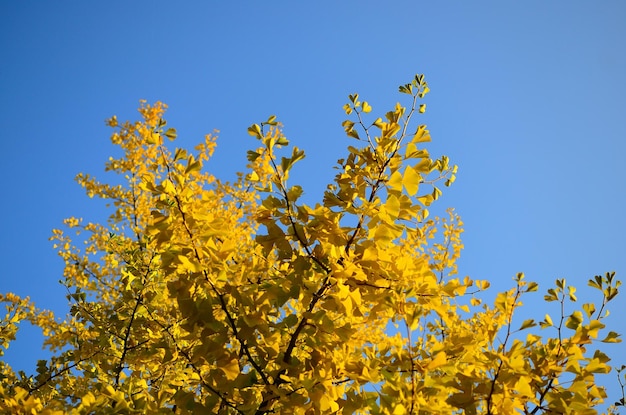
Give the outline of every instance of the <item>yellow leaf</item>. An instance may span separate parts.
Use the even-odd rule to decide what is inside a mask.
[[[444,351],[440,351],[429,363],[427,367],[428,370],[432,370],[445,364],[447,360],[447,357],[445,352]]]
[[[255,182],[260,180],[260,178],[256,171],[253,171],[249,174],[248,179],[249,180]]]
[[[376,247],[377,246],[370,246],[364,250],[362,257],[362,261],[377,261],[378,257],[378,251]]]
[[[319,404],[320,410],[324,412],[325,413],[334,413],[339,410],[339,406],[336,401],[332,399],[326,394],[322,394],[319,399]]]
[[[427,159],[423,159],[412,168],[417,172],[424,173],[429,173],[431,170],[431,160]]]
[[[219,365],[221,366],[219,368],[223,371],[225,375],[228,380],[233,380],[237,378],[239,376],[240,372],[239,363],[237,359],[233,359],[224,365]]]
[[[427,195],[421,196],[417,198],[419,202],[423,204],[424,206],[428,206],[433,202],[433,198],[432,195],[428,194]]]
[[[407,411],[406,407],[402,404],[400,403],[395,406],[392,413],[394,415],[403,415],[407,413]]]
[[[378,243],[383,245],[389,242],[399,236],[398,231],[391,226],[384,223],[381,223],[372,230],[370,230],[370,235],[373,235],[374,240]]]
[[[401,173],[399,171],[395,171],[391,176],[387,183],[390,189],[393,190],[400,192],[402,189],[403,178]]]
[[[247,131],[248,131],[249,135],[254,136],[258,137],[256,138],[260,138],[262,137],[261,133],[261,129],[259,125],[257,124],[253,124],[253,125],[249,127]]]
[[[165,180],[164,180],[162,184],[164,193],[169,195],[173,195],[176,193],[175,188],[171,180],[167,179]]]
[[[590,373],[609,373],[611,369],[610,366],[607,365],[599,360],[594,358],[589,362],[585,368],[586,371]]]
[[[85,407],[83,408],[88,408],[93,404],[94,404],[96,400],[94,396],[91,392],[87,392],[81,399],[81,406]]]
[[[529,379],[530,381],[530,379],[526,377],[520,377],[516,383],[515,388],[516,393],[519,395],[526,397],[533,397],[536,395],[530,386]]]
[[[398,199],[395,195],[390,195],[387,200],[385,204],[385,209],[389,215],[391,215],[394,219],[398,217],[400,210],[400,203]]]
[[[160,136],[159,134],[155,132],[150,132],[152,133],[149,133],[146,139],[146,142],[149,144],[159,144],[160,140]]]
[[[546,322],[549,326],[553,326],[553,322],[550,316],[551,315],[546,314],[544,318],[545,324]]]
[[[620,336],[621,335],[613,331],[610,331],[605,338],[601,340],[601,342],[606,343],[620,343],[621,341]]]
[[[202,271],[202,266],[198,262],[189,260],[190,259],[183,255],[178,255],[178,259],[181,264],[183,269],[189,271],[194,272],[198,272]]]
[[[411,166],[407,166],[405,170],[403,178],[402,183],[407,192],[410,196],[414,196],[417,192],[422,179],[420,174],[415,171]]]
[[[431,141],[431,137],[428,130],[427,130],[425,125],[420,125],[417,130],[412,140],[413,144],[414,143],[428,142]]]

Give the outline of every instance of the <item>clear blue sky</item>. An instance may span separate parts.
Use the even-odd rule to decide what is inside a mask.
[[[428,111],[421,119],[433,134],[432,153],[448,155],[460,167],[457,182],[440,198],[439,209],[454,206],[466,224],[460,273],[493,282],[492,295],[513,285],[511,278],[520,270],[545,289],[556,278],[565,278],[583,290],[588,278],[613,270],[626,279],[625,155],[626,149],[626,3],[620,1],[432,2],[412,1],[272,2],[138,1],[80,2],[6,1],[0,3],[0,144],[2,188],[0,247],[0,290],[30,296],[41,307],[65,312],[65,293],[59,284],[63,265],[47,239],[64,217],[73,215],[100,222],[107,214],[72,181],[78,171],[104,176],[103,165],[113,151],[103,119],[115,114],[121,119],[136,119],[138,99],[161,100],[171,106],[166,118],[179,132],[179,146],[191,146],[215,129],[221,130],[218,149],[210,167],[218,177],[231,178],[245,166],[245,150],[255,145],[246,132],[247,126],[276,113],[291,141],[308,152],[293,180],[305,185],[307,200],[315,202],[335,172],[331,168],[349,143],[340,126],[347,94],[358,92],[382,114],[399,98],[396,87],[423,72],[432,90],[427,99]],[[41,353],[37,333],[27,329],[7,353],[6,359],[20,369],[32,370]],[[624,294],[613,304],[612,328],[626,333]],[[526,300],[530,315],[556,311],[546,307],[539,292]],[[608,349],[617,357],[626,355],[624,344]]]

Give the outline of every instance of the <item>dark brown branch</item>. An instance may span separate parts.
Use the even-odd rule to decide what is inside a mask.
[[[138,294],[135,300],[135,304],[132,311],[129,322],[127,326],[123,341],[123,347],[122,354],[120,358],[120,362],[117,368],[115,378],[115,387],[119,386],[120,377],[124,367],[124,362],[127,354],[130,349],[128,346],[129,341],[133,323],[138,309],[141,304],[142,300],[141,294]]]
[[[88,361],[97,355],[101,353],[101,351],[97,351],[87,357],[81,359],[71,364],[66,366],[58,371],[59,372],[52,373],[43,381],[39,382],[36,386],[30,387],[28,389],[29,394],[31,394],[44,386],[49,382],[62,375],[68,371],[74,368],[83,362]]]

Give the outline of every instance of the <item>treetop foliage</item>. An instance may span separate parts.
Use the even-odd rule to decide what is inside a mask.
[[[302,203],[303,187],[289,183],[289,174],[306,153],[290,144],[275,116],[247,129],[258,145],[247,153],[248,168],[232,183],[222,181],[202,167],[215,151],[216,139],[210,134],[192,151],[167,145],[177,137],[164,118],[166,104],[141,102],[139,122],[119,122],[115,116],[106,122],[113,130],[111,140],[124,155],[107,160],[106,169],[124,178],[124,185],[106,184],[85,173],[76,177],[88,196],[110,200],[113,212],[105,225],[72,217],[65,220],[65,229],[55,229],[51,238],[65,265],[61,284],[66,287],[69,313],[61,319],[10,292],[0,297],[7,311],[0,325],[1,354],[15,338],[20,322],[26,321],[41,328],[52,357],[38,362],[36,374],[15,373],[7,363],[0,361],[0,411],[18,414],[90,414],[94,413],[351,414],[594,414],[607,397],[604,388],[596,383],[596,375],[610,372],[609,357],[598,349],[599,342],[619,342],[619,334],[605,329],[604,319],[621,283],[611,273],[589,280],[599,299],[579,305],[575,288],[559,279],[543,298],[559,306],[541,321],[516,319],[523,297],[539,288],[518,273],[510,290],[498,294],[491,306],[480,299],[489,282],[456,275],[463,222],[452,209],[443,217],[431,217],[428,208],[453,181],[458,170],[445,155],[434,159],[425,146],[432,139],[426,126],[413,122],[426,108],[421,99],[430,91],[422,74],[398,89],[408,99],[380,117],[371,117],[372,105],[354,93],[343,108],[349,118],[341,124],[352,143],[337,164],[337,173],[318,204]]]

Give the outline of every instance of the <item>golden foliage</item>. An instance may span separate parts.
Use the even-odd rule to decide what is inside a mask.
[[[461,247],[462,222],[451,209],[447,218],[430,218],[428,208],[441,194],[438,184],[451,185],[458,169],[444,156],[434,160],[422,145],[432,140],[425,125],[412,126],[412,118],[426,109],[420,101],[429,90],[421,74],[399,89],[411,98],[408,108],[398,104],[383,117],[365,121],[373,106],[352,94],[343,110],[353,118],[342,123],[346,134],[357,142],[338,163],[338,173],[319,204],[309,205],[300,201],[304,189],[287,181],[292,167],[305,156],[302,150],[290,146],[274,116],[247,129],[260,144],[248,153],[249,170],[233,183],[222,182],[203,168],[215,149],[215,138],[210,135],[193,151],[177,148],[171,153],[163,138],[176,139],[176,130],[166,127],[164,104],[140,104],[141,121],[119,123],[115,116],[107,122],[114,130],[110,141],[121,148],[123,157],[109,159],[105,168],[122,176],[125,185],[108,185],[82,173],[76,179],[88,195],[111,200],[114,208],[106,226],[71,217],[65,221],[66,230],[54,230],[52,239],[65,265],[63,279],[71,311],[62,321],[9,293],[0,298],[8,311],[2,321],[0,342],[6,349],[22,320],[43,328],[47,346],[56,354],[48,361],[40,361],[35,376],[16,375],[6,363],[0,363],[0,411],[19,414],[158,413],[307,414],[311,413],[432,414],[591,413],[607,397],[603,388],[595,384],[595,374],[609,372],[608,356],[592,347],[598,341],[619,341],[617,334],[604,331],[605,305],[616,296],[619,284],[611,273],[590,282],[603,295],[599,308],[591,302],[569,315],[546,316],[534,334],[527,331],[538,324],[528,319],[517,330],[513,316],[525,294],[538,288],[518,274],[514,289],[498,294],[492,307],[482,304],[479,295],[489,283],[456,276]],[[546,301],[577,302],[574,289],[560,279],[546,296]]]

